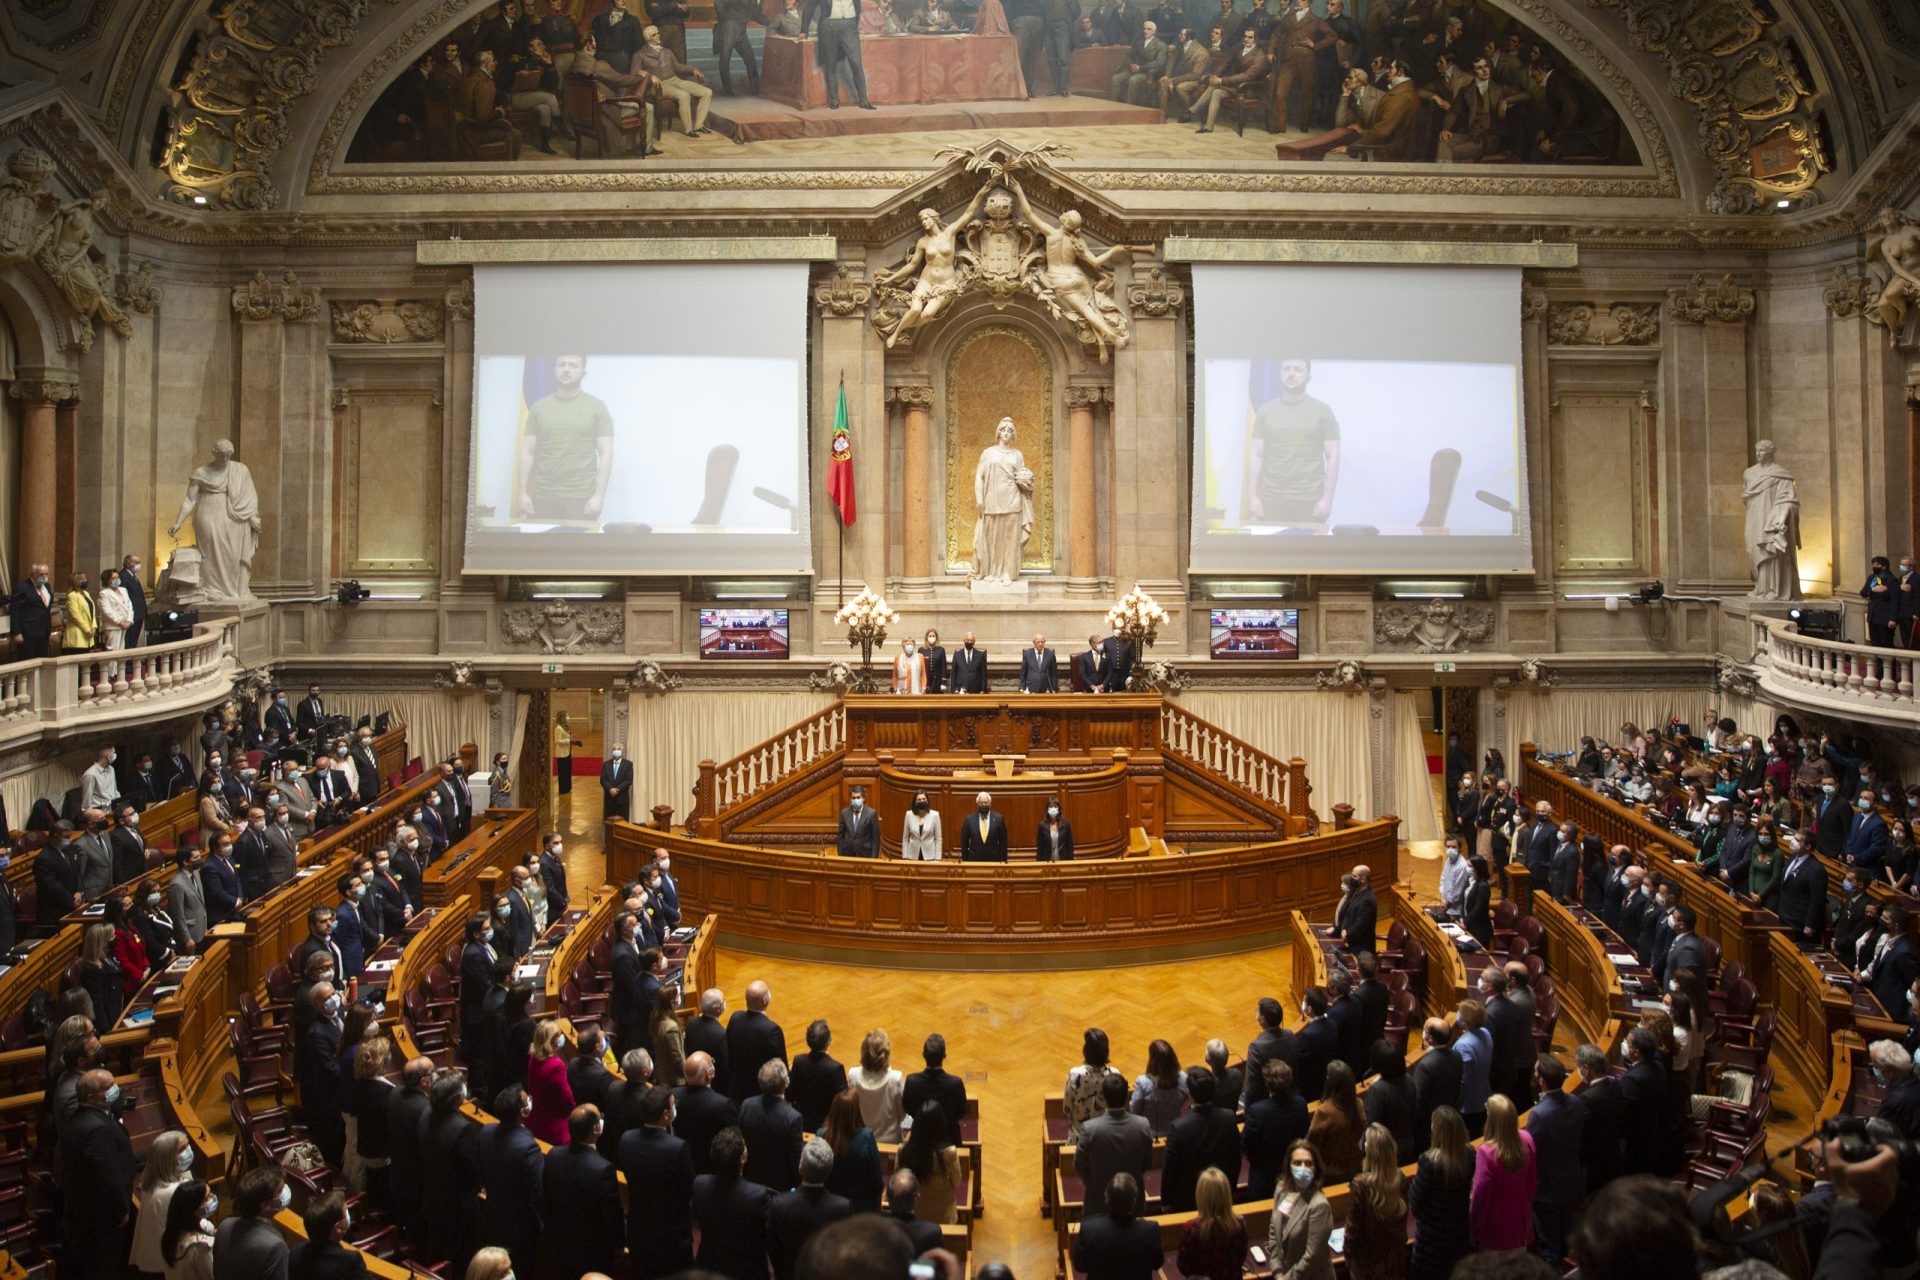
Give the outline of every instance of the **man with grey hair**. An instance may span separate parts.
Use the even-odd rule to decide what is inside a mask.
[[[702,991],[698,1004],[698,1014],[688,1022],[684,1035],[684,1049],[690,1055],[697,1052],[707,1054],[715,1067],[719,1079],[730,1079],[725,1026],[723,1020],[726,1010],[725,994],[718,988]]]
[[[63,1131],[58,1150],[68,1264],[76,1276],[108,1276],[125,1268],[125,1237],[131,1192],[138,1166],[133,1155],[130,1140],[114,1106],[121,1093],[110,1071],[94,1068],[79,1076],[76,1089],[77,1111]]]
[[[966,818],[961,825],[961,858],[963,862],[1007,862],[1008,846],[1007,829],[1004,817],[993,810],[991,793],[983,791],[976,795],[976,813]]]
[[[791,1077],[786,1062],[778,1057],[765,1061],[756,1074],[759,1096],[747,1099],[740,1108],[740,1127],[748,1142],[748,1156],[744,1177],[778,1192],[790,1191],[797,1183],[804,1138],[804,1123],[799,1111],[784,1098]]]
[[[1230,1110],[1237,1110],[1243,1089],[1243,1077],[1241,1071],[1229,1066],[1229,1048],[1223,1040],[1217,1038],[1208,1041],[1204,1049],[1206,1065],[1217,1081],[1216,1098],[1222,1106]]]
[[[715,1067],[712,1058],[704,1053],[691,1053],[686,1060],[687,1083],[673,1090],[675,1118],[672,1125],[673,1133],[688,1144],[696,1174],[711,1173],[711,1143],[716,1134],[738,1124],[738,1111],[731,1099],[712,1087]]]
[[[1920,1139],[1920,1080],[1915,1077],[1913,1056],[1896,1040],[1881,1040],[1871,1043],[1869,1050],[1872,1073],[1886,1091],[1875,1117],[1892,1125],[1908,1140]]]
[[[832,1149],[821,1137],[808,1138],[801,1152],[798,1165],[799,1189],[775,1196],[767,1206],[768,1251],[776,1280],[791,1280],[800,1251],[816,1230],[852,1215],[851,1201],[826,1190],[825,1183],[835,1163]],[[749,1138],[749,1168],[752,1162],[752,1144]]]

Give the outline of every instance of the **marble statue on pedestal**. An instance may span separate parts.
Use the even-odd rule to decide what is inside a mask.
[[[199,562],[198,582],[184,585],[174,598],[177,605],[236,603],[252,600],[250,583],[251,561],[258,548],[262,526],[256,489],[249,468],[235,460],[233,443],[222,438],[214,443],[212,461],[196,469],[189,478],[187,491],[169,535],[174,537],[191,516]]]
[[[1756,579],[1749,597],[1756,600],[1793,601],[1801,598],[1796,556],[1800,541],[1798,496],[1792,475],[1774,461],[1774,442],[1762,439],[1755,444],[1755,463],[1744,472],[1742,494],[1745,505],[1745,541]]]
[[[1016,428],[1011,418],[1001,418],[996,431],[997,442],[981,451],[974,484],[978,513],[974,534],[972,577],[977,581],[1005,584],[1018,580],[1026,545],[1032,533],[1034,517],[1033,497],[1034,475],[1026,466],[1023,453],[1013,446]]]

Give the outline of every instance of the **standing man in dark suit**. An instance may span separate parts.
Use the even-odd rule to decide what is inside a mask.
[[[1106,685],[1100,692],[1117,693],[1126,691],[1135,659],[1133,646],[1116,632],[1108,636],[1101,645],[1106,658]]]
[[[1792,938],[1803,951],[1819,946],[1825,929],[1825,913],[1828,881],[1823,865],[1806,848],[1802,840],[1788,836],[1791,842],[1788,864],[1782,877],[1777,914],[1790,931]]]
[[[987,661],[983,650],[977,647],[974,634],[970,631],[964,634],[962,647],[953,651],[951,658],[951,673],[950,692],[966,694],[980,694],[988,691]]]
[[[546,1155],[543,1176],[546,1256],[556,1276],[577,1277],[592,1272],[616,1274],[620,1260],[624,1222],[615,1167],[595,1147],[604,1124],[598,1108],[590,1104],[575,1107],[568,1117],[569,1144],[552,1148]]]
[[[1338,1038],[1336,1026],[1327,1016],[1330,1005],[1327,993],[1319,987],[1310,987],[1302,997],[1303,1027],[1294,1037],[1296,1082],[1300,1096],[1305,1099],[1319,1100],[1324,1092],[1327,1065],[1337,1056]]]
[[[144,873],[146,866],[147,849],[139,830],[139,814],[132,803],[124,799],[118,804],[117,823],[109,835],[110,855],[114,885],[122,885]]]
[[[241,907],[247,900],[237,869],[232,860],[233,842],[231,836],[221,833],[212,837],[209,857],[201,870],[201,883],[206,902],[208,927],[213,927],[239,918]]]
[[[751,0],[717,0],[715,11],[716,20],[712,33],[712,50],[719,63],[721,91],[729,95],[734,93],[731,74],[733,57],[737,52],[746,67],[748,95],[759,94],[759,72],[748,37],[749,22],[765,22],[759,5]]]
[[[424,1140],[431,1109],[426,1089],[435,1068],[432,1060],[423,1056],[410,1059],[402,1068],[401,1087],[388,1095],[385,1106],[391,1145],[388,1185],[393,1203],[388,1207],[412,1241],[424,1241],[425,1223],[423,1214]]]
[[[856,103],[861,109],[874,110],[869,100],[860,47],[860,26],[861,0],[823,0],[816,55],[822,72],[830,109],[838,109],[840,82],[846,80],[854,92]]]
[[[731,1079],[727,1042],[726,1027],[720,1020],[726,1012],[724,993],[716,987],[702,992],[699,998],[699,1013],[689,1021],[684,1034],[684,1046],[687,1054],[706,1053],[715,1067],[716,1076],[723,1084]]]
[[[305,1280],[354,1280],[367,1274],[364,1256],[359,1250],[346,1248],[343,1242],[351,1221],[346,1208],[344,1193],[336,1190],[316,1197],[311,1201],[302,1216],[306,1239],[294,1246],[291,1252],[288,1272]]]
[[[1579,1082],[1575,1091],[1584,1104],[1584,1123],[1581,1148],[1587,1194],[1591,1195],[1620,1175],[1622,1163],[1622,1140],[1626,1103],[1618,1082],[1611,1075],[1605,1053],[1592,1044],[1582,1044],[1575,1053]]]
[[[1920,1138],[1920,1079],[1916,1079],[1912,1054],[1893,1039],[1874,1041],[1869,1050],[1872,1072],[1883,1082],[1885,1091],[1875,1117],[1894,1127],[1909,1141]]]
[[[447,829],[447,835],[450,843],[464,838],[471,830],[472,800],[461,759],[455,754],[440,766],[441,779],[435,786],[435,793],[441,797],[440,813]]]
[[[1479,989],[1493,1043],[1490,1078],[1492,1091],[1523,1099],[1527,1090],[1519,1082],[1519,1072],[1529,1069],[1535,1057],[1531,1029],[1519,1006],[1509,995],[1510,980],[1500,968],[1491,966],[1480,973]]]
[[[1844,851],[1851,824],[1853,811],[1840,796],[1840,787],[1833,777],[1829,776],[1822,782],[1820,798],[1813,802],[1809,824],[1816,850],[1823,855],[1839,861]]]
[[[123,557],[120,583],[127,593],[132,608],[133,620],[124,637],[124,648],[134,648],[142,646],[144,636],[144,626],[149,610],[141,573],[142,565],[138,554],[129,554]]]
[[[964,1079],[943,1069],[948,1047],[943,1035],[934,1033],[927,1036],[923,1044],[924,1070],[909,1074],[905,1079],[903,1093],[903,1110],[905,1115],[916,1116],[927,1101],[939,1102],[950,1127],[948,1136],[957,1138],[958,1127],[966,1114],[967,1092]]]
[[[52,620],[53,595],[49,585],[49,567],[44,564],[33,564],[27,579],[18,584],[13,593],[10,608],[10,629],[23,641],[17,657],[22,660],[48,657]]]
[[[766,1061],[757,1072],[758,1096],[747,1099],[741,1107],[739,1125],[748,1147],[745,1177],[775,1192],[789,1191],[798,1183],[804,1124],[800,1113],[785,1097],[790,1080],[787,1064],[782,1058]]]
[[[815,1019],[806,1031],[808,1051],[794,1059],[791,1067],[789,1096],[801,1115],[807,1131],[818,1133],[822,1130],[833,1100],[847,1089],[846,1067],[827,1053],[832,1039],[829,1023],[824,1019]],[[909,1102],[907,1114],[914,1114]],[[911,1076],[907,1086],[911,1092]]]
[[[1086,1211],[1090,1216],[1106,1203],[1106,1189],[1116,1176],[1124,1173],[1136,1179],[1143,1177],[1151,1154],[1153,1140],[1150,1126],[1145,1117],[1131,1114],[1128,1108],[1129,1085],[1121,1074],[1110,1073],[1101,1081],[1105,1111],[1085,1122],[1073,1164],[1083,1183]]]
[[[1260,1030],[1247,1049],[1242,1101],[1249,1106],[1267,1096],[1262,1067],[1268,1060],[1281,1060],[1293,1067],[1297,1060],[1294,1035],[1284,1028],[1283,1007],[1277,999],[1266,997],[1257,1002],[1257,1020]]]
[[[1375,1042],[1384,1037],[1387,1018],[1390,1011],[1391,994],[1385,983],[1378,979],[1378,958],[1374,952],[1361,952],[1356,954],[1356,967],[1360,979],[1355,986],[1353,995],[1360,1005],[1362,1013],[1362,1028],[1361,1041],[1369,1056]]]
[[[675,1118],[673,1096],[665,1087],[648,1087],[639,1104],[639,1126],[622,1135],[617,1155],[618,1171],[625,1176],[630,1203],[648,1210],[630,1214],[627,1221],[627,1241],[635,1280],[655,1280],[692,1266],[692,1222],[690,1206],[695,1170],[688,1142],[672,1133]]]
[[[1679,969],[1695,969],[1703,979],[1708,969],[1707,952],[1704,942],[1696,933],[1697,913],[1684,903],[1675,905],[1669,913],[1669,924],[1675,935],[1668,949],[1666,964],[1661,976],[1662,986],[1671,989]]]
[[[357,735],[350,751],[358,785],[358,802],[363,805],[375,804],[381,794],[382,782],[374,737],[370,729],[362,729]]]
[[[474,911],[467,919],[459,965],[460,987],[460,1041],[463,1058],[470,1062],[476,1061],[482,1041],[483,1002],[493,983],[493,967],[498,957],[490,944],[494,928],[505,928],[504,923],[496,924],[488,913]]]
[[[600,59],[609,63],[622,73],[631,72],[633,58],[643,44],[642,22],[629,11],[629,0],[612,0],[610,9],[596,17],[592,23],[592,31]]]
[[[1883,870],[1890,839],[1889,826],[1876,809],[1878,797],[1873,790],[1862,790],[1857,797],[1856,811],[1851,818],[1841,860],[1845,863],[1859,868],[1869,879],[1879,879]]]
[[[603,792],[603,815],[605,819],[628,819],[630,815],[631,791],[634,778],[632,762],[625,760],[623,745],[615,742],[611,749],[609,757],[603,764],[600,773],[600,782]]]
[[[301,737],[306,738],[312,737],[326,717],[325,705],[320,693],[320,686],[317,682],[309,683],[308,694],[299,705],[296,714],[296,727]]]
[[[1623,1174],[1646,1173],[1664,1177],[1672,1171],[1674,1161],[1668,1156],[1674,1145],[1668,1134],[1675,1129],[1668,1098],[1669,1074],[1658,1062],[1658,1043],[1651,1029],[1636,1027],[1629,1033],[1625,1055],[1629,1068],[1619,1082],[1626,1105],[1623,1132]]]
[[[610,962],[611,978],[609,996],[609,1012],[614,1028],[618,1050],[623,1053],[646,1042],[649,1011],[638,1004],[642,972],[641,947],[637,939],[638,919],[630,912],[623,912],[615,918],[615,941],[611,949]],[[689,1052],[696,1046],[688,1045]]]
[[[695,1261],[697,1266],[734,1280],[752,1280],[765,1275],[768,1263],[766,1218],[773,1192],[743,1176],[748,1150],[740,1129],[729,1126],[713,1138],[710,1155],[713,1172],[696,1176],[691,1195],[693,1217],[700,1230],[700,1243]]]
[[[284,689],[275,688],[270,691],[268,706],[263,718],[264,729],[269,733],[278,732],[283,742],[292,742],[296,734],[296,725]]]
[[[1350,873],[1351,889],[1347,892],[1343,906],[1336,918],[1336,923],[1344,948],[1355,953],[1376,951],[1377,931],[1378,909],[1376,897],[1371,887],[1371,871],[1366,865],[1356,865]]]
[[[770,988],[764,981],[754,980],[748,984],[745,993],[745,1008],[734,1013],[728,1023],[726,1033],[728,1057],[731,1069],[727,1093],[738,1104],[758,1093],[759,1068],[771,1059],[788,1060],[783,1029],[766,1014],[771,1002]]]
[[[597,1028],[584,1028],[578,1031],[577,1051],[567,1069],[569,1087],[577,1104],[590,1104],[604,1110],[615,1080],[604,1061],[607,1032]]]
[[[246,823],[234,845],[234,856],[240,879],[240,883],[245,899],[252,900],[262,896],[272,887],[268,880],[267,871],[268,848],[266,838],[267,825],[265,811],[256,806],[247,810]]]
[[[799,1188],[772,1198],[767,1207],[768,1246],[775,1280],[792,1280],[798,1256],[809,1238],[822,1227],[853,1215],[850,1201],[826,1190],[825,1183],[835,1161],[831,1147],[817,1135],[806,1142],[798,1163]]]
[[[1415,1148],[1424,1151],[1431,1143],[1431,1116],[1434,1109],[1443,1105],[1459,1109],[1465,1063],[1451,1049],[1452,1030],[1444,1020],[1430,1017],[1423,1025],[1421,1040],[1424,1052],[1410,1070],[1415,1096]]]
[[[993,810],[991,795],[983,790],[976,797],[976,812],[962,822],[961,861],[1006,863],[1008,847],[1005,818]]]
[[[1890,570],[1888,559],[1884,556],[1873,556],[1869,575],[1859,594],[1866,603],[1866,637],[1869,644],[1879,647],[1897,647],[1896,635],[1898,612],[1899,583]]]
[[[58,1149],[66,1248],[62,1270],[87,1280],[124,1274],[128,1245],[126,1233],[130,1217],[130,1198],[137,1167],[129,1138],[116,1109],[121,1092],[110,1071],[96,1068],[80,1075],[76,1092],[78,1109],[62,1128]]]
[[[1192,1109],[1174,1122],[1165,1150],[1161,1183],[1161,1212],[1190,1212],[1195,1206],[1195,1192],[1200,1173],[1208,1167],[1218,1167],[1234,1183],[1242,1165],[1241,1139],[1232,1108],[1215,1105],[1216,1081],[1206,1067],[1194,1066],[1186,1071],[1186,1086]]]
[[[1058,676],[1056,654],[1046,648],[1044,636],[1036,632],[1031,649],[1022,651],[1019,680],[1022,693],[1058,693]]]
[[[1586,1116],[1585,1105],[1579,1097],[1564,1091],[1567,1073],[1565,1066],[1549,1055],[1538,1055],[1534,1081],[1538,1100],[1527,1113],[1525,1127],[1534,1140],[1538,1172],[1532,1208],[1536,1249],[1550,1267],[1559,1267],[1567,1252],[1567,1241],[1586,1195],[1586,1174],[1582,1155]]]
[[[1920,978],[1920,952],[1907,930],[1909,916],[1905,906],[1895,903],[1884,908],[1882,915],[1885,929],[1895,940],[1874,963],[1873,990],[1890,1017],[1903,1020],[1908,1004],[1908,994],[1916,978]]]
[[[486,1204],[481,1235],[483,1244],[508,1249],[516,1274],[537,1275],[543,1237],[546,1233],[544,1180],[545,1164],[537,1140],[525,1127],[532,1103],[524,1087],[510,1083],[497,1094],[492,1109],[499,1122],[482,1130],[477,1163]]]
[[[837,852],[840,857],[877,858],[880,850],[878,822],[875,813],[866,807],[864,787],[852,787],[849,804],[840,811],[836,841]]]
[[[711,1171],[711,1142],[720,1131],[738,1125],[738,1110],[730,1099],[713,1087],[714,1063],[705,1053],[689,1054],[686,1066],[687,1083],[673,1090],[673,1132],[687,1144],[691,1152],[693,1169],[698,1175]]]
[[[559,832],[549,832],[544,836],[536,867],[529,867],[541,878],[546,889],[550,921],[565,914],[570,903],[564,854],[564,838]]]
[[[1082,690],[1092,693],[1107,692],[1108,657],[1102,647],[1101,637],[1096,634],[1089,636],[1088,649],[1075,659],[1075,670],[1076,682]]]
[[[1359,1001],[1352,995],[1352,978],[1345,968],[1332,967],[1328,975],[1327,989],[1329,997],[1328,1020],[1333,1024],[1336,1034],[1335,1057],[1351,1069],[1356,1079],[1363,1078],[1368,1070],[1370,1045],[1364,1041],[1364,1015]]]

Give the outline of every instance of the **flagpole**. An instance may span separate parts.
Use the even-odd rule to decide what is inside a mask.
[[[844,532],[846,527],[844,517],[836,508],[836,521],[838,528],[838,549],[836,575],[838,600],[838,606],[844,607]],[[844,366],[840,373],[840,394],[844,397]]]

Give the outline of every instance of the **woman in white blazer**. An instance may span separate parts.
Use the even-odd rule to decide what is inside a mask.
[[[901,844],[901,856],[905,860],[939,861],[942,856],[942,839],[940,812],[931,809],[928,796],[924,791],[914,794],[911,808],[905,816]]]

